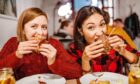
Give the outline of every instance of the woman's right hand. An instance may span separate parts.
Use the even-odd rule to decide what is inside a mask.
[[[104,50],[103,46],[104,48],[104,46],[101,40],[94,42],[91,44],[86,46],[83,53],[82,60],[89,61],[92,59],[93,59],[102,55],[102,53]]]
[[[28,54],[33,52],[33,51],[37,49],[38,43],[36,40],[32,40],[28,41],[20,42],[17,49],[16,54],[16,55],[18,58],[22,58],[24,54]]]

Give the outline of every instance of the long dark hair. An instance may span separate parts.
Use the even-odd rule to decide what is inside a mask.
[[[104,16],[104,12],[99,9],[99,8],[92,6],[85,6],[83,7],[79,10],[75,19],[74,28],[74,42],[75,48],[80,50],[84,50],[85,45],[86,47],[86,42],[84,36],[82,36],[78,30],[82,28],[82,25],[85,20],[95,13],[97,13],[103,16]]]

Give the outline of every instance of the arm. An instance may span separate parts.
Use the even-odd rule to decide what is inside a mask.
[[[85,57],[83,53],[82,60],[82,66],[83,74],[85,74],[91,72],[91,68],[90,61],[85,60],[87,59],[86,56]]]
[[[81,66],[74,60],[72,59],[72,55],[71,57],[63,47],[61,43],[60,45],[60,42],[56,41],[51,43],[53,44],[51,45],[54,45],[57,51],[57,55],[55,60],[53,64],[49,65],[49,66],[50,69],[53,73],[58,74],[65,77],[69,79],[75,78],[79,78],[82,74]]]
[[[125,56],[123,57],[127,59],[129,63],[137,63],[139,58],[138,57],[137,55],[131,52],[126,49],[125,49],[121,51],[120,50],[120,54],[123,56]]]
[[[92,70],[90,60],[88,56],[86,56],[86,52],[83,53],[83,51],[79,50],[76,49],[74,43],[71,43],[69,46],[68,50],[66,50],[70,53],[74,60],[76,60],[82,67],[83,74],[84,74],[88,73],[92,71],[91,68]]]
[[[16,53],[15,53],[17,45],[17,41],[16,38],[13,38],[9,39],[2,49],[0,53],[0,68],[8,67],[12,67],[13,68],[17,66],[19,61],[20,61],[20,59],[16,57]]]
[[[101,56],[103,51],[104,51],[103,45],[101,40],[94,42],[91,44],[86,46],[83,53],[82,58],[82,64],[83,74],[90,72],[91,72],[91,68],[90,61],[92,58],[94,61],[94,58]]]
[[[125,58],[126,58],[126,60],[130,63],[136,63],[138,61],[138,57],[137,54],[132,52],[134,49],[133,50],[130,46],[128,50],[128,45],[126,44],[122,38],[116,35],[117,36],[113,36],[109,38],[110,45],[121,55]]]
[[[37,41],[29,41],[19,42],[21,43],[18,42],[16,37],[12,37],[14,38],[9,39],[5,45],[4,46],[1,52],[0,53],[0,68],[6,67],[10,67],[14,68],[19,66],[20,65],[20,61],[24,55],[25,54],[27,54],[32,53],[35,48],[36,50],[36,45],[37,47],[36,42]]]

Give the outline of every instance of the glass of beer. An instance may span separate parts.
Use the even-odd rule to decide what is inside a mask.
[[[0,69],[0,84],[15,84],[15,79],[13,75],[13,71],[12,68],[2,68],[4,69]]]
[[[140,84],[140,64],[134,64],[130,65],[130,72],[132,74],[128,76],[132,76],[133,77],[129,77],[129,84]]]

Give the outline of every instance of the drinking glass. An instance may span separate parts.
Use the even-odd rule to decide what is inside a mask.
[[[140,64],[134,64],[130,65],[130,73],[128,73],[132,75],[128,75],[133,77],[129,77],[129,84],[140,84]]]
[[[0,84],[15,84],[15,79],[13,75],[12,76],[13,73],[12,68],[2,68],[4,69],[0,69]]]

